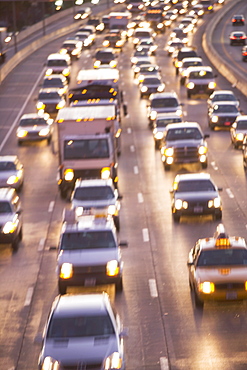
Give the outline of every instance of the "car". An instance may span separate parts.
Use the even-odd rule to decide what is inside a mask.
[[[89,32],[85,32],[79,31],[74,35],[74,39],[77,41],[78,41],[82,42],[82,45],[84,49],[89,48],[93,45],[94,41],[92,37]]]
[[[175,123],[167,125],[163,137],[161,145],[161,157],[164,167],[165,171],[170,170],[172,165],[182,164],[186,164],[199,163],[203,169],[207,168],[208,162],[208,150],[207,143],[205,139],[209,137],[208,133],[204,135],[199,124],[196,122],[184,122],[182,123]]]
[[[72,194],[71,198],[72,208],[76,210],[77,214],[81,215],[90,213],[91,209],[95,209],[100,211],[105,216],[111,215],[113,218],[115,226],[118,232],[120,229],[120,219],[119,214],[121,205],[120,204],[120,199],[122,199],[114,185],[112,179],[105,180],[101,179],[94,179],[86,180],[78,179],[75,184],[75,187]]]
[[[236,106],[234,102],[217,102],[213,104],[213,106],[209,109],[208,114],[208,124],[211,130],[213,130],[217,127],[223,127],[230,128],[231,126],[239,115],[241,114],[239,110]]]
[[[136,77],[136,76],[140,71],[141,67],[145,65],[153,65],[152,61],[150,56],[148,57],[138,57],[138,59],[134,65],[133,63],[132,70],[133,68],[134,77]]]
[[[92,13],[92,11],[90,7],[81,7],[83,8],[76,9],[74,17],[74,20],[80,20],[88,18]]]
[[[83,45],[81,41],[74,39],[68,39],[63,42],[63,43],[60,50],[60,54],[65,55],[63,54],[68,54],[71,58],[71,60],[76,60],[80,58],[82,50]]]
[[[189,15],[195,15],[199,18],[202,18],[204,14],[204,9],[202,4],[194,4],[196,5],[192,6],[191,10],[189,11]]]
[[[88,25],[93,25],[95,28],[97,33],[100,33],[104,31],[105,27],[105,26],[102,20],[98,17],[90,17],[87,22]]]
[[[86,24],[85,24],[81,26],[80,26],[77,31],[77,33],[81,32],[84,33],[88,33],[88,37],[90,40],[92,45],[93,43],[94,45],[96,38],[96,30],[95,26]]]
[[[136,48],[133,53],[131,59],[131,65],[133,66],[137,62],[139,57],[149,57],[151,55],[151,51],[150,53],[148,46],[147,48],[143,46],[140,46]]]
[[[150,96],[150,94],[159,92],[161,93],[163,92],[165,88],[165,84],[164,84],[159,76],[152,76],[148,75],[150,76],[144,76],[143,81],[139,83],[140,95],[141,98]]]
[[[186,32],[186,33],[193,32],[194,28],[195,28],[195,24],[196,20],[193,19],[188,17],[186,17],[182,19],[179,24],[179,28],[180,28]]]
[[[202,58],[198,57],[190,57],[182,59],[182,64],[180,68],[179,66],[179,73],[178,73],[180,77],[180,84],[183,85],[184,85],[188,70],[188,67],[197,66],[202,66],[203,64]]]
[[[122,36],[116,33],[108,33],[110,34],[106,35],[103,41],[102,45],[105,47],[110,47],[115,48],[121,51],[125,43],[125,39],[121,37]]]
[[[243,14],[236,14],[235,16],[234,14],[231,20],[233,26],[244,25],[245,23],[245,18]]]
[[[43,88],[39,90],[39,92],[37,100],[36,107],[39,113],[40,114],[47,113],[52,114],[57,113],[59,109],[61,109],[66,106],[66,98],[59,88]]]
[[[247,167],[247,135],[245,135],[243,141],[242,147],[243,161],[244,170],[246,171]]]
[[[23,232],[23,221],[21,205],[20,199],[15,189],[13,188],[0,188],[0,244],[11,244],[12,249],[15,253],[18,250],[20,241],[22,240]]]
[[[65,76],[64,76],[61,74],[52,74],[52,75],[44,77],[42,85],[42,88],[58,88],[60,89],[60,93],[65,94],[67,94],[68,90],[68,81]]]
[[[18,145],[20,145],[24,142],[29,141],[38,141],[45,140],[49,143],[51,142],[53,131],[53,120],[48,113],[41,115],[37,113],[29,113],[21,116],[18,125],[16,132],[17,139],[18,141]]]
[[[154,31],[150,28],[137,28],[134,30],[133,37],[133,44],[136,45],[142,41],[140,40],[147,39],[153,39],[154,35],[155,35]]]
[[[235,148],[237,148],[242,147],[244,139],[244,138],[247,134],[247,115],[239,115],[236,119],[234,123],[232,125],[230,129],[231,141]]]
[[[203,8],[205,14],[208,13],[212,13],[214,10],[214,1],[212,0],[200,0],[200,4],[204,7]]]
[[[176,75],[180,74],[179,73],[179,67],[183,66],[182,65],[182,59],[189,57],[198,57],[196,50],[194,48],[185,46],[187,47],[182,47],[181,49],[177,49],[172,53],[172,57],[173,63],[175,67]]]
[[[144,47],[148,48],[150,55],[156,55],[156,51],[158,47],[158,45],[154,42],[155,41],[151,38],[147,39],[144,39],[139,42],[136,46],[137,48],[140,47]]]
[[[126,365],[124,351],[124,339],[127,335],[127,331],[123,327],[119,317],[112,305],[109,297],[107,293],[80,294],[71,294],[57,296],[53,302],[48,318],[46,322],[43,334],[42,346],[38,361],[38,369],[54,369],[50,367],[50,359],[56,359],[60,364],[62,369],[76,369],[78,366],[90,369],[114,369],[124,370]],[[46,362],[47,367],[43,367]]]
[[[132,13],[143,12],[145,11],[146,7],[144,2],[136,0],[132,0],[127,6],[127,10]]]
[[[65,210],[64,220],[60,236],[56,270],[58,278],[58,289],[60,294],[65,294],[68,287],[79,286],[89,286],[93,287],[99,285],[114,284],[117,292],[123,291],[123,263],[120,248],[122,246],[127,246],[127,242],[118,242],[117,233],[112,216],[105,217],[102,213],[106,213],[100,209],[92,210],[91,215],[79,215],[77,211],[73,210]]]
[[[246,39],[247,37],[245,32],[243,31],[234,31],[229,35],[230,45],[246,45]]]
[[[106,66],[112,68],[116,68],[117,66],[117,59],[113,48],[103,48],[105,49],[100,49],[97,51],[96,52],[94,58],[94,68],[101,68],[102,66]]]
[[[247,60],[247,46],[243,46],[242,51],[242,61],[246,62]]]
[[[45,74],[46,76],[50,76],[52,74],[61,74],[65,76],[68,80],[69,82],[71,70],[71,59],[69,55],[67,54],[63,55],[59,53],[51,53],[47,58],[47,60],[45,64],[46,68]]]
[[[184,216],[212,215],[215,220],[222,220],[222,202],[219,193],[222,189],[217,187],[208,173],[185,173],[176,175],[173,183],[173,187],[170,191],[171,197],[171,203],[172,214],[174,222],[178,223],[183,215]]]
[[[247,264],[247,248],[245,239],[240,236],[229,236],[223,224],[219,224],[213,236],[199,239],[189,253],[187,264],[189,276],[189,284],[196,309],[202,309],[205,302],[219,301],[223,302],[242,301],[247,299],[247,288],[246,284]]]
[[[170,40],[176,39],[180,39],[183,43],[184,44],[188,43],[187,33],[182,29],[180,27],[176,27],[171,31],[170,36]]]
[[[187,70],[187,73],[184,84],[185,84],[187,92],[187,96],[189,100],[192,96],[193,95],[211,95],[215,89],[216,88],[216,84],[215,77],[218,77],[213,72],[212,68],[209,66],[197,66],[193,67],[189,67]]]
[[[139,71],[136,75],[136,78],[138,82],[138,84],[142,82],[144,77],[147,76],[159,76],[160,78],[160,68],[156,65],[146,64],[148,65],[144,64],[140,66]]]
[[[149,120],[149,126],[152,127],[155,120],[157,116],[157,114],[164,113],[174,113],[177,115],[182,117],[183,114],[182,109],[182,105],[179,100],[178,96],[176,92],[170,91],[172,92],[164,92],[160,94],[155,93],[150,96],[149,100],[149,104],[147,104],[147,116]]]
[[[207,101],[208,107],[208,109],[212,107],[216,102],[229,102],[234,103],[239,109],[239,101],[232,90],[216,90],[210,95]]]
[[[159,113],[161,114],[157,114],[155,121],[153,123],[153,136],[155,144],[155,149],[160,149],[161,143],[164,136],[164,133],[168,124],[179,123],[183,122],[183,118],[174,113]]]
[[[16,155],[1,155],[0,158],[0,188],[9,187],[16,189],[18,191],[22,188],[24,180],[24,167]]]
[[[177,39],[175,38],[173,39],[172,39],[168,41],[165,49],[167,53],[168,56],[171,56],[173,52],[177,49],[182,49],[180,48],[184,47],[184,44],[182,40],[177,38]]]

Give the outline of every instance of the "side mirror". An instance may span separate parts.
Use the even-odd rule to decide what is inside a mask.
[[[204,139],[209,138],[211,136],[209,134],[205,134],[204,137]]]
[[[124,116],[127,116],[128,112],[127,104],[125,102],[123,105],[123,110]]]
[[[128,242],[126,241],[120,241],[119,244],[120,247],[128,247]]]
[[[218,188],[218,191],[221,192],[223,191],[223,188],[219,187],[221,188]]]

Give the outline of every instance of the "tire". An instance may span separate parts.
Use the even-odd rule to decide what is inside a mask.
[[[214,219],[217,220],[221,220],[222,218],[222,212],[219,213],[214,215]]]
[[[176,76],[178,76],[179,72],[178,68],[176,68]]]
[[[13,252],[17,252],[19,248],[19,244],[20,240],[19,234],[18,237],[13,241],[11,245]]]
[[[51,143],[51,138],[52,140],[51,135],[47,140],[47,144],[50,145]]]
[[[184,86],[185,82],[185,80],[186,79],[182,78],[180,80],[180,85]]]
[[[23,237],[23,233],[22,226],[19,233],[19,237],[18,235],[20,241],[21,241]]]
[[[175,213],[174,215],[173,213],[173,220],[175,223],[179,223],[180,219],[180,216]]]
[[[117,231],[119,232],[120,230],[120,221],[118,216],[116,217],[114,217],[114,223]]]
[[[187,98],[190,99],[191,97],[191,93],[188,89],[187,91]]]
[[[65,285],[59,282],[58,285],[58,290],[60,295],[62,295],[66,294],[67,288]]]
[[[206,162],[204,163],[202,163],[202,169],[206,169],[208,167],[208,163]]]
[[[195,291],[195,289],[193,289],[193,294],[194,298],[195,306],[197,309],[203,309],[204,305],[204,302],[200,300],[198,296]]]
[[[116,282],[115,286],[116,292],[119,293],[123,291],[123,281],[122,276],[120,280],[117,284]]]
[[[170,165],[168,165],[164,163],[164,170],[166,171],[170,171],[170,167],[171,169]]]
[[[68,192],[66,190],[62,189],[60,189],[60,195],[61,199],[66,199],[67,197]]]
[[[214,131],[215,127],[214,125],[209,124],[210,130],[213,131]]]

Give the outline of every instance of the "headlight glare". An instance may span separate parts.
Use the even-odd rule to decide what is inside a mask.
[[[60,278],[64,279],[68,279],[72,277],[73,275],[73,265],[70,263],[63,263],[60,270]]]

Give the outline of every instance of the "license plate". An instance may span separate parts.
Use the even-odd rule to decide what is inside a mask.
[[[194,208],[194,213],[202,213],[203,209],[203,207],[197,206],[195,207]]]
[[[96,284],[96,278],[86,278],[84,282],[84,285],[87,286],[95,286]]]
[[[237,298],[237,292],[227,292],[226,295],[226,299],[229,300],[236,300]]]
[[[230,126],[232,124],[228,121],[226,121],[225,124],[226,126]]]

